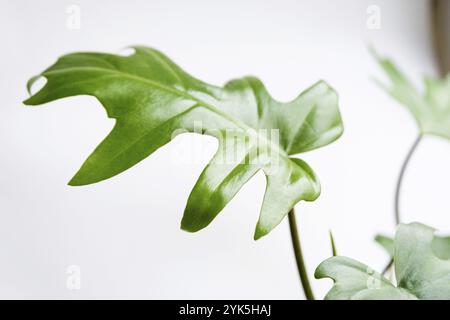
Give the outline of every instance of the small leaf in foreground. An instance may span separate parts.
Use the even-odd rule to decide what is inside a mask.
[[[397,283],[396,287],[386,278],[366,265],[349,258],[339,256],[330,258],[321,263],[316,270],[315,277],[319,279],[328,277],[334,280],[333,288],[327,293],[325,299],[354,299],[359,300],[382,299],[450,299],[450,260],[444,259],[438,256],[433,249],[434,229],[419,223],[399,224],[394,241],[394,260]],[[439,245],[444,244],[439,241]]]

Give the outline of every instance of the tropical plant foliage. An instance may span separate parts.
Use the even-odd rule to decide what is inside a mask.
[[[254,237],[258,239],[276,227],[299,200],[313,201],[320,195],[320,186],[316,175],[308,164],[294,156],[326,145],[338,139],[343,131],[336,92],[324,81],[317,82],[292,101],[284,103],[273,100],[260,80],[251,76],[230,81],[222,87],[211,85],[192,77],[158,50],[136,46],[134,54],[127,56],[99,53],[76,53],[63,56],[53,65],[29,81],[28,88],[41,76],[47,79],[45,86],[23,103],[30,105],[38,105],[62,98],[80,95],[94,96],[105,107],[108,117],[116,119],[115,127],[87,159],[68,184],[75,186],[95,183],[115,176],[141,161],[182,133],[191,132],[213,136],[219,143],[217,151],[200,176],[189,196],[181,224],[182,229],[194,232],[208,226],[249,179],[259,171],[263,171],[266,177],[267,185]],[[315,271],[315,278],[331,278],[335,283],[324,299],[450,299],[450,237],[434,236],[434,229],[419,223],[399,225],[394,239],[379,234],[375,239],[388,253],[394,261],[396,284],[364,264],[344,256],[337,256],[334,238],[330,235],[334,256],[321,263]],[[450,76],[442,80],[427,78],[425,82],[425,93],[421,94],[391,61],[374,54],[390,80],[390,84],[382,85],[390,95],[409,109],[418,123],[420,134],[431,134],[450,139]],[[296,255],[303,287],[310,288],[301,253],[297,250]],[[293,239],[299,236],[292,233]]]
[[[126,56],[98,53],[75,53],[64,56],[40,75],[48,80],[43,88],[24,102],[28,105],[38,105],[66,97],[81,95],[95,96],[105,108],[109,117],[117,120],[112,131],[88,158],[69,183],[74,186],[90,184],[112,177],[128,169],[169,142],[179,133],[194,132],[214,136],[220,141],[217,152],[201,174],[189,197],[181,224],[182,229],[194,232],[207,226],[251,177],[261,169],[267,177],[267,185],[259,219],[255,232],[255,239],[262,237],[276,227],[294,205],[301,200],[312,201],[319,197],[320,187],[316,174],[305,162],[291,156],[327,145],[337,139],[343,131],[336,92],[326,83],[320,80],[290,102],[282,103],[271,98],[261,81],[253,77],[247,77],[230,81],[223,87],[213,86],[190,76],[158,50],[136,46],[134,55]],[[28,84],[29,89],[38,77],[33,77]]]
[[[434,235],[431,244],[433,252],[441,259],[446,260],[450,260],[450,236],[440,236]],[[394,257],[394,239],[384,235],[380,235],[375,236],[375,241],[382,247],[386,250],[387,254],[392,258]]]
[[[450,238],[435,237],[433,228],[417,223],[399,225],[393,243],[387,237],[378,237],[378,241],[393,255],[397,285],[395,286],[386,278],[366,265],[352,259],[338,256],[330,258],[321,263],[316,270],[315,275],[318,279],[327,277],[334,280],[334,285],[324,299],[353,299],[360,300],[383,299],[450,299],[450,262],[449,258]]]
[[[373,51],[376,58],[382,68],[390,80],[389,84],[379,83],[391,96],[406,107],[413,115],[418,125],[421,134],[427,134],[436,135],[450,140],[450,74],[443,79],[427,77],[424,81],[424,93],[422,94],[407,78],[393,62],[389,59],[378,55]]]

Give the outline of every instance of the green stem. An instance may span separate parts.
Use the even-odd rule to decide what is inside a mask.
[[[397,225],[401,222],[400,213],[400,201],[401,189],[404,176],[409,163],[420,142],[422,139],[423,135],[419,134],[410,149],[402,165],[398,178],[396,186],[395,200],[394,202],[395,224]],[[382,273],[383,275],[386,274],[394,263],[393,259],[391,259],[384,269]]]
[[[393,266],[394,262],[393,258],[391,258],[391,259],[385,267],[382,272],[382,275],[384,275],[389,271],[392,266]]]
[[[395,209],[395,222],[397,226],[401,221],[400,216],[400,196],[402,184],[405,172],[408,165],[412,156],[416,150],[422,138],[422,134],[419,134],[418,136],[411,147],[404,161],[397,181],[395,199],[394,205]]]
[[[329,230],[329,234],[331,246],[332,252],[332,256],[338,256],[337,251],[333,235],[331,231],[332,230]]]
[[[301,282],[305,296],[307,300],[314,300],[314,296],[309,280],[303,257],[301,246],[300,239],[297,227],[294,208],[292,208],[288,214],[290,230],[292,242],[293,247],[298,269]]]

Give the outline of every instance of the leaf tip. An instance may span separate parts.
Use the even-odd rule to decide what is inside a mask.
[[[323,271],[324,264],[327,263],[328,259],[319,264],[316,268],[314,272],[314,278],[317,279],[324,279],[322,278],[326,277]]]
[[[23,104],[27,106],[29,106],[33,105],[31,98],[31,97],[28,98],[22,101]]]
[[[180,229],[182,230],[190,233],[194,233],[202,229],[199,225],[195,223],[190,219],[186,218],[186,214],[184,214],[180,224]]]
[[[269,232],[266,230],[260,227],[259,224],[258,224],[255,230],[253,238],[256,241],[267,235]]]
[[[379,243],[385,236],[384,236],[380,234],[376,234],[374,238],[374,241]]]
[[[181,224],[180,225],[180,230],[190,233],[195,233],[196,231],[184,226]]]
[[[330,228],[329,232],[330,244],[331,244],[332,256],[337,256],[337,251],[335,242],[333,234]]]
[[[76,177],[75,175],[67,184],[67,185],[72,186],[79,186],[83,185]]]
[[[86,175],[80,174],[80,171],[75,174],[68,183],[69,186],[82,186],[92,184],[99,181],[100,180],[93,181],[89,179]]]

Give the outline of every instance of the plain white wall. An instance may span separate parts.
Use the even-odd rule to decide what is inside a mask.
[[[422,75],[436,73],[431,47],[428,0],[265,1],[86,1],[2,1],[0,15],[2,38],[0,87],[2,100],[0,113],[0,298],[7,298],[293,298],[302,298],[286,221],[268,236],[255,243],[252,237],[266,182],[262,174],[252,179],[208,228],[196,234],[179,231],[179,224],[189,192],[217,144],[211,137],[183,136],[126,172],[109,180],[87,187],[68,187],[66,183],[93,149],[114,125],[97,101],[90,97],[69,98],[34,108],[22,106],[21,101],[27,97],[25,86],[27,79],[53,63],[58,56],[71,51],[96,51],[117,52],[126,45],[141,44],[159,48],[194,76],[211,83],[222,84],[232,78],[252,74],[261,78],[276,99],[288,100],[319,79],[325,79],[338,90],[346,132],[337,143],[300,156],[312,166],[322,180],[323,194],[316,203],[301,203],[296,207],[309,274],[323,260],[330,256],[328,229],[333,229],[339,253],[356,258],[380,270],[388,258],[372,239],[377,232],[393,233],[393,191],[399,167],[416,134],[416,126],[410,115],[371,81],[370,76],[383,76],[367,50],[370,43],[383,53],[391,55],[418,84]],[[418,220],[450,232],[450,200],[448,194],[450,143],[430,136],[420,147],[407,173],[402,201],[402,212],[406,221]],[[173,156],[179,146],[191,142],[197,150],[208,150],[206,158],[194,164],[173,163]],[[67,290],[67,269],[71,264],[81,267],[81,290]],[[67,8],[73,3],[81,9],[81,29],[74,30],[67,27]],[[371,4],[381,8],[381,30],[367,29],[367,10]],[[312,281],[316,295],[321,298],[330,286],[329,280]]]

